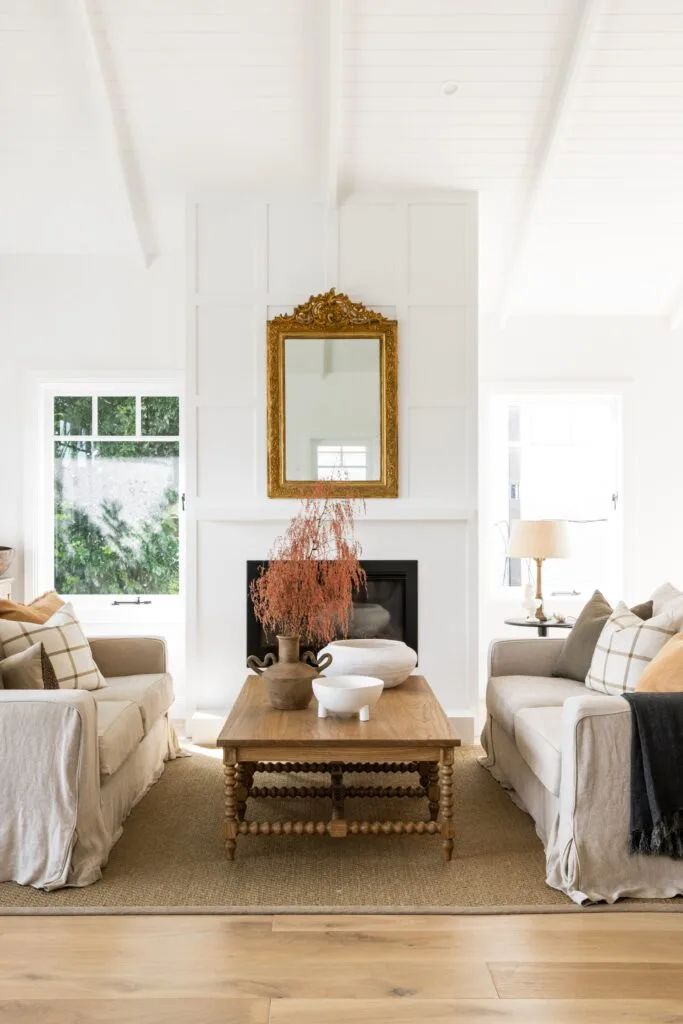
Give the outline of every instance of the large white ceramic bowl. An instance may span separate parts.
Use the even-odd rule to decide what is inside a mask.
[[[324,671],[327,678],[339,675],[365,675],[377,677],[383,681],[385,688],[396,687],[406,680],[416,666],[417,662],[417,654],[403,642],[385,639],[350,639],[333,641],[320,651],[332,655],[332,664]]]
[[[384,684],[381,679],[366,676],[350,675],[340,675],[331,678],[319,677],[313,680],[313,689],[319,705],[318,714],[321,718],[327,717],[328,712],[346,715],[359,713],[362,721],[369,720],[370,710],[377,702],[382,692]]]

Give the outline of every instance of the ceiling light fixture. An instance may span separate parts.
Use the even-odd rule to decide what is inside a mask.
[[[441,88],[443,94],[447,96],[451,96],[458,92],[459,87],[458,83],[452,80],[448,80],[443,83]]]

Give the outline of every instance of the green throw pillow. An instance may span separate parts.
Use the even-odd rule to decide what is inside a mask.
[[[600,591],[596,590],[579,615],[564,644],[553,675],[557,677],[569,678],[584,683],[590,667],[594,651],[603,628],[613,610],[610,604]],[[651,600],[633,607],[631,611],[643,620],[651,618],[653,614],[653,605]]]

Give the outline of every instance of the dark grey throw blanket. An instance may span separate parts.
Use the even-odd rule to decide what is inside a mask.
[[[632,718],[630,820],[629,853],[667,856],[683,860],[683,693],[643,693],[623,694],[630,705]]]

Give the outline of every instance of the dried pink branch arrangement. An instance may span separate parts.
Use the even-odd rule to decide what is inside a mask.
[[[339,632],[346,637],[350,625],[354,593],[365,589],[366,575],[359,562],[361,548],[355,536],[355,515],[357,503],[349,499],[325,497],[324,486],[320,484],[312,497],[303,500],[300,511],[291,521],[284,534],[275,541],[269,557],[269,563],[251,585],[250,592],[256,618],[272,634],[299,636],[303,643],[327,643]]]

